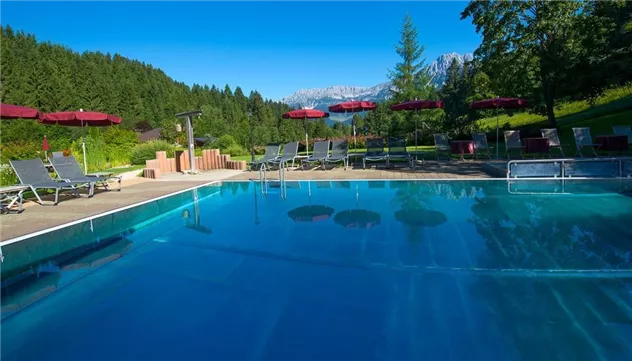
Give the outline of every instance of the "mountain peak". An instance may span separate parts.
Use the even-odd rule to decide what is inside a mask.
[[[391,86],[391,82],[385,82],[370,87],[342,85],[335,85],[324,88],[300,89],[293,94],[281,100],[292,107],[313,108],[326,111],[328,106],[345,101],[355,100],[380,101],[387,99],[390,95],[389,91]],[[460,54],[452,52],[440,56],[428,66],[431,81],[435,86],[440,87],[444,84],[448,68],[455,58],[460,66],[466,61],[471,61],[473,57],[472,53]]]

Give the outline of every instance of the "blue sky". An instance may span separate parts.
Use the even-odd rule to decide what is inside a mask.
[[[393,47],[399,39],[399,32],[405,12],[410,13],[419,32],[419,42],[426,47],[425,56],[429,63],[444,52],[474,52],[480,40],[469,20],[460,21],[460,13],[467,3],[454,1],[434,2],[269,2],[5,2],[1,3],[1,25],[35,34],[38,39],[62,44],[80,52],[88,50],[115,53],[145,62],[162,69],[173,78],[191,85],[198,84],[241,86],[246,94],[255,88],[266,98],[279,99],[300,89],[341,85],[371,86],[387,80],[387,72],[399,59]]]

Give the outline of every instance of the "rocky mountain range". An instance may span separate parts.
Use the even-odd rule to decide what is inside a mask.
[[[289,96],[281,100],[292,107],[310,108],[324,110],[330,105],[349,100],[357,100],[380,101],[388,98],[391,82],[387,82],[368,87],[337,85],[325,88],[301,89]],[[429,65],[429,73],[432,83],[438,87],[442,86],[446,78],[447,71],[453,59],[456,59],[459,64],[463,64],[463,62],[472,60],[472,53],[463,54],[450,53],[444,54],[439,57]]]

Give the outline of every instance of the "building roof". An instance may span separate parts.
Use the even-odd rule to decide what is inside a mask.
[[[161,130],[161,128],[156,128],[149,131],[142,133],[137,137],[140,142],[144,142],[159,139]]]

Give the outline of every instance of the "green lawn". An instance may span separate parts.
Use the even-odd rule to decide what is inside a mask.
[[[102,170],[102,172],[111,172],[115,175],[116,175],[127,172],[134,171],[138,170],[139,171],[145,168],[145,165],[130,165],[132,166],[124,167],[118,167]]]
[[[564,124],[577,122],[607,115],[619,113],[623,111],[632,109],[632,83],[624,86],[608,90],[601,96],[596,99],[594,108],[586,101],[580,101],[560,103],[555,111],[558,123],[560,127]],[[512,115],[514,116],[503,115],[499,116],[498,120],[501,128],[511,129],[522,128],[538,128],[546,126],[546,117],[525,112]],[[495,116],[477,121],[483,130],[491,132],[495,129],[497,119]],[[622,124],[629,124],[632,122],[629,121]]]

